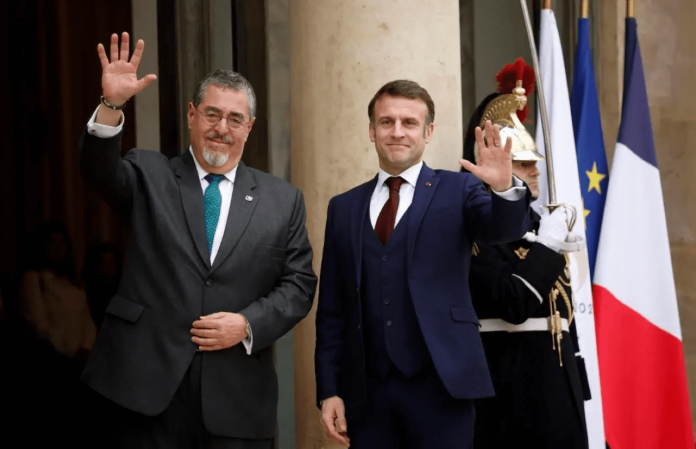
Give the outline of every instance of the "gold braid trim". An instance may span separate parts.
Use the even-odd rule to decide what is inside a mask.
[[[556,280],[554,286],[558,291],[562,297],[566,305],[569,314],[568,319],[568,325],[571,326],[574,316],[574,310],[572,306],[572,303],[570,298],[563,287],[562,282]]]
[[[561,341],[563,337],[562,332],[562,319],[557,307],[556,301],[559,294],[561,295],[568,311],[568,323],[569,329],[574,317],[574,310],[571,299],[566,292],[565,287],[570,287],[572,292],[572,286],[570,280],[570,258],[565,254],[566,263],[564,271],[555,282],[553,287],[549,295],[550,313],[549,321],[552,340],[552,348],[558,352],[560,366],[563,366],[561,350]]]

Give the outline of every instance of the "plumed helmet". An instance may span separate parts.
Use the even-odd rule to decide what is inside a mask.
[[[524,63],[523,58],[518,58],[514,64],[508,64],[497,74],[498,92],[487,96],[477,108],[470,121],[465,139],[464,158],[474,163],[478,163],[478,149],[476,145],[474,129],[478,126],[482,128],[485,139],[485,122],[489,120],[500,128],[501,143],[505,143],[510,136],[512,140],[512,161],[539,161],[544,159],[537,149],[534,139],[522,124],[528,114],[527,95],[533,91],[534,83],[534,73],[532,68]]]

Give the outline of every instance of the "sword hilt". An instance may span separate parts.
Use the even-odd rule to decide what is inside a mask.
[[[573,205],[566,203],[560,203],[556,204],[550,204],[546,205],[550,212],[553,212],[556,208],[560,207],[564,207],[566,211],[567,220],[566,220],[569,232],[573,229],[577,218],[577,213],[576,209]]]

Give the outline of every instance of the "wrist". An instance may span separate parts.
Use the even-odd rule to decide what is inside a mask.
[[[103,105],[113,110],[118,111],[123,110],[126,106],[129,98],[124,99],[112,98],[108,98],[101,94],[100,100]]]
[[[329,397],[327,397],[319,401],[319,405],[322,406],[329,401],[335,398],[340,400],[339,396],[335,395]]]
[[[251,336],[251,329],[250,324],[248,320],[244,315],[240,314],[239,315],[244,319],[245,325],[244,323],[244,328],[246,335],[245,339],[246,338],[250,338]]]
[[[97,113],[94,122],[96,123],[113,127],[117,127],[121,122],[123,116],[123,112],[118,110],[114,110],[105,106],[101,103],[97,109]]]
[[[505,192],[506,191],[513,187],[512,177],[509,182],[506,184],[502,184],[495,186],[491,185],[491,188],[495,191],[499,193]]]

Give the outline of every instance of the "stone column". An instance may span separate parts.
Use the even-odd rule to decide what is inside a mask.
[[[433,141],[426,147],[425,160],[431,167],[458,170],[462,147],[459,6],[457,0],[290,0],[291,75],[291,181],[303,190],[307,206],[307,226],[315,254],[314,268],[319,274],[327,206],[330,198],[370,179],[377,173],[378,162],[374,146],[369,140],[367,106],[374,93],[388,81],[407,78],[416,81],[428,90],[435,102],[435,129]],[[314,312],[295,329],[297,448],[332,448],[320,425],[316,404],[313,359],[315,337]]]
[[[623,81],[624,46],[625,32],[625,11],[626,7],[625,0],[617,0],[606,2],[599,2],[597,22],[599,41],[599,47],[595,57],[597,68],[596,72],[598,81],[597,86],[606,152],[609,164],[611,164],[614,152],[620,124]]]
[[[132,12],[132,26],[133,32],[131,38],[133,48],[138,39],[143,39],[146,44],[145,56],[141,61],[138,72],[140,77],[150,73],[159,75],[157,51],[158,47],[157,22],[157,0],[132,0],[131,4]],[[133,100],[135,105],[136,135],[136,148],[160,151],[160,140],[159,125],[160,121],[159,106],[159,90],[157,85],[153,85],[138,94]]]

